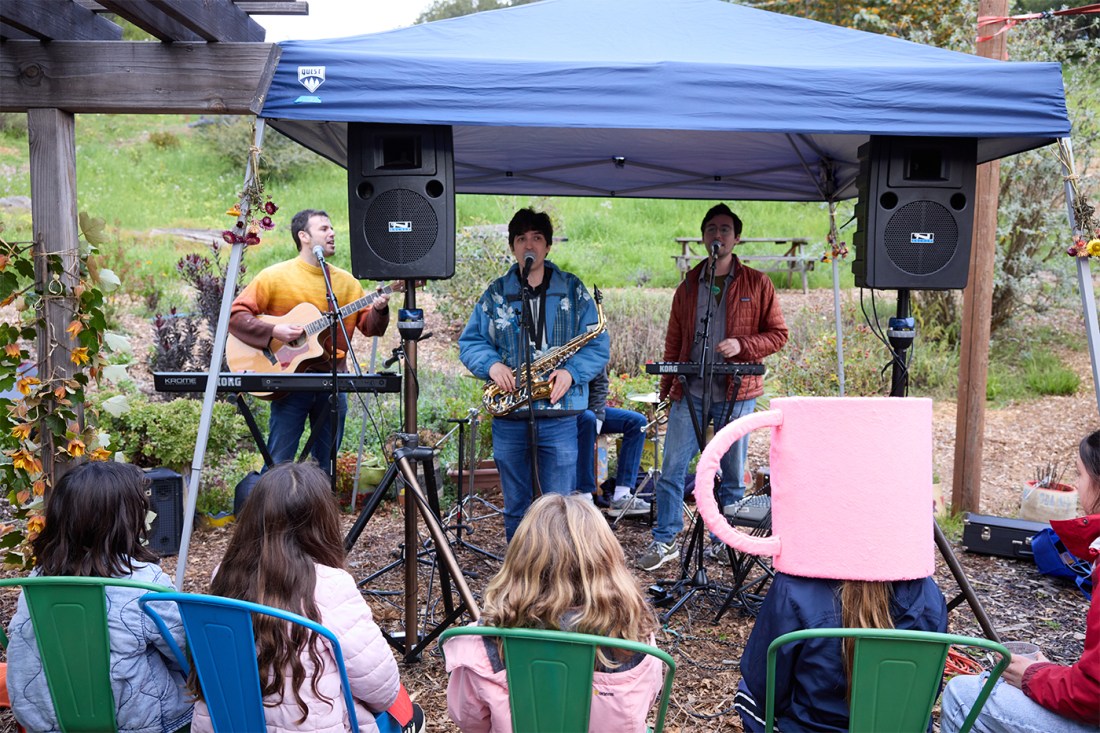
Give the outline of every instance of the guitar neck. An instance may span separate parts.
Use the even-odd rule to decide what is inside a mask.
[[[338,314],[341,320],[370,306],[380,295],[388,295],[396,291],[392,285],[375,291],[347,304],[339,309]],[[326,316],[307,323],[304,329],[308,335],[314,335],[329,327],[329,320]]]

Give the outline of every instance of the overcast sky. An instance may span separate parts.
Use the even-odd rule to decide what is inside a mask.
[[[431,5],[431,0],[308,0],[309,16],[279,16],[257,15],[252,17],[267,29],[265,41],[270,42],[297,39],[311,39],[357,35],[388,30],[412,25],[417,17]]]

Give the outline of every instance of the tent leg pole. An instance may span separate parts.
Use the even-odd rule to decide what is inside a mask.
[[[1097,403],[1098,414],[1100,411],[1100,361],[1097,356],[1100,345],[1100,332],[1089,258],[1078,257],[1076,261],[1079,291],[1082,302],[1085,325],[1093,379],[1093,387]],[[1095,233],[1084,231],[1085,223],[1077,221],[1075,212],[1077,195],[1076,184],[1078,179],[1075,168],[1071,141],[1069,137],[1060,139],[1058,143],[1065,181],[1064,186],[1068,220],[1073,235],[1083,234],[1087,240]]]
[[[210,429],[220,373],[227,339],[229,314],[234,295],[245,243],[237,243],[232,245],[208,373],[202,409],[193,458],[184,514],[181,542],[176,571],[176,589],[182,591],[195,515],[197,496]],[[249,155],[244,178],[244,191],[249,190],[258,174],[255,168],[258,156],[255,152]],[[253,152],[261,148],[266,121],[261,118],[256,120],[253,142]],[[249,203],[247,195],[242,195],[239,207],[241,212],[239,222],[245,223],[249,215]],[[237,227],[236,233],[243,237],[245,227]]]

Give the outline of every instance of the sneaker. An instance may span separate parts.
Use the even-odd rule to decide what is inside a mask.
[[[636,516],[649,515],[651,507],[649,503],[642,499],[628,495],[620,499],[611,501],[608,510],[608,514],[615,516]]]
[[[402,733],[423,733],[426,729],[426,722],[424,713],[420,705],[413,702],[413,716],[411,722],[402,729]]]
[[[720,565],[726,566],[730,566],[729,547],[721,541],[715,540],[710,545],[704,552],[705,558],[713,560]]]
[[[651,571],[655,570],[671,560],[675,560],[679,558],[679,552],[673,543],[663,543],[653,540],[643,553],[636,559],[636,565],[641,569],[647,571]]]
[[[571,495],[573,498],[577,498],[590,504],[594,504],[594,498],[592,493],[575,493]]]

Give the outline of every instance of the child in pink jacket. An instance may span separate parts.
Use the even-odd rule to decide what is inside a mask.
[[[490,626],[558,629],[651,643],[658,622],[627,567],[622,548],[598,510],[590,502],[548,493],[533,503],[509,544],[502,568],[485,590],[481,623]],[[447,692],[449,715],[464,733],[512,733],[506,674],[497,641],[488,636],[455,636],[445,643],[446,668],[450,676]],[[598,651],[589,731],[644,732],[648,714],[663,684],[663,665],[657,658],[642,654],[620,656]]]
[[[274,606],[313,619],[332,631],[340,641],[351,691],[356,703],[357,733],[424,730],[423,712],[412,703],[400,682],[397,664],[354,580],[345,569],[345,555],[337,505],[331,492],[327,475],[313,463],[283,463],[264,473],[245,502],[223,560],[211,584],[212,594]],[[311,731],[318,733],[344,733],[351,730],[338,669],[329,646],[322,639],[310,645],[308,630],[267,616],[254,618],[268,732]],[[193,733],[212,731],[211,721],[200,693],[191,728]]]

